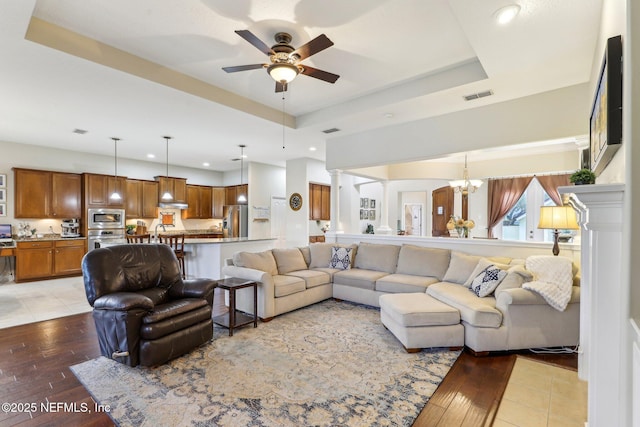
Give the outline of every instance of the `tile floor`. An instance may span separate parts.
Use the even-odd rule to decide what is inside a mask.
[[[578,379],[576,371],[555,366],[535,361],[519,356],[517,359],[495,419],[493,427],[542,427],[546,426],[553,427],[577,426],[584,427],[587,417],[587,383]]]
[[[0,283],[0,329],[18,325],[41,321],[90,311],[91,308],[86,299],[82,277],[73,277],[49,280],[16,284],[13,280]]]

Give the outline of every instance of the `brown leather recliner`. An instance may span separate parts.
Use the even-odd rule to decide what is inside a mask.
[[[92,307],[102,355],[128,365],[156,366],[186,353],[211,339],[213,334],[212,314],[213,292],[217,281],[208,279],[183,280],[175,254],[169,246],[161,244],[130,244],[96,249],[88,252],[83,259],[82,266],[85,289],[88,301]]]

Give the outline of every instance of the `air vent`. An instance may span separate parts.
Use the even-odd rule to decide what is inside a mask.
[[[77,128],[73,130],[73,134],[74,133],[82,135],[86,134],[89,131],[82,129]]]
[[[493,94],[492,90],[488,90],[486,91],[480,92],[464,96],[465,101],[469,101],[489,96],[493,95]]]
[[[328,134],[340,131],[340,129],[336,128],[332,128],[328,129],[321,131],[326,134]]]

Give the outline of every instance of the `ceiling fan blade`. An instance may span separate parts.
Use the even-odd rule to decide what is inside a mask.
[[[275,91],[276,93],[285,92],[287,91],[287,88],[288,86],[289,85],[278,82],[276,82]]]
[[[264,68],[267,64],[252,64],[250,65],[234,66],[226,67],[221,68],[228,73],[251,70],[256,69]]]
[[[329,47],[333,46],[334,43],[324,34],[322,34],[309,42],[297,48],[292,54],[298,56],[300,61],[319,52]]]
[[[301,73],[305,75],[331,83],[335,83],[340,76],[335,74],[304,65],[302,65],[303,69]]]
[[[240,36],[259,50],[269,56],[276,53],[268,46],[252,33],[248,30],[236,30],[235,32]]]

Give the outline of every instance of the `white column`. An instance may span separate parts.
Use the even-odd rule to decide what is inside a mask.
[[[381,181],[383,192],[382,200],[382,204],[380,208],[380,225],[376,231],[377,234],[392,234],[392,230],[389,226],[388,221],[389,214],[388,193],[388,181],[384,180],[386,181]]]
[[[561,193],[571,193],[571,204],[579,210],[582,229],[581,244],[581,336],[580,348],[583,353],[579,359],[579,378],[588,380],[588,425],[593,426],[629,426],[628,415],[630,411],[629,393],[630,387],[630,346],[628,333],[629,323],[629,286],[621,274],[624,184],[611,184],[606,185],[589,185],[558,188]]]
[[[342,225],[340,221],[340,186],[341,188],[340,179],[342,172],[343,171],[336,169],[329,171],[331,178],[331,192],[330,227],[329,234],[343,233]]]

